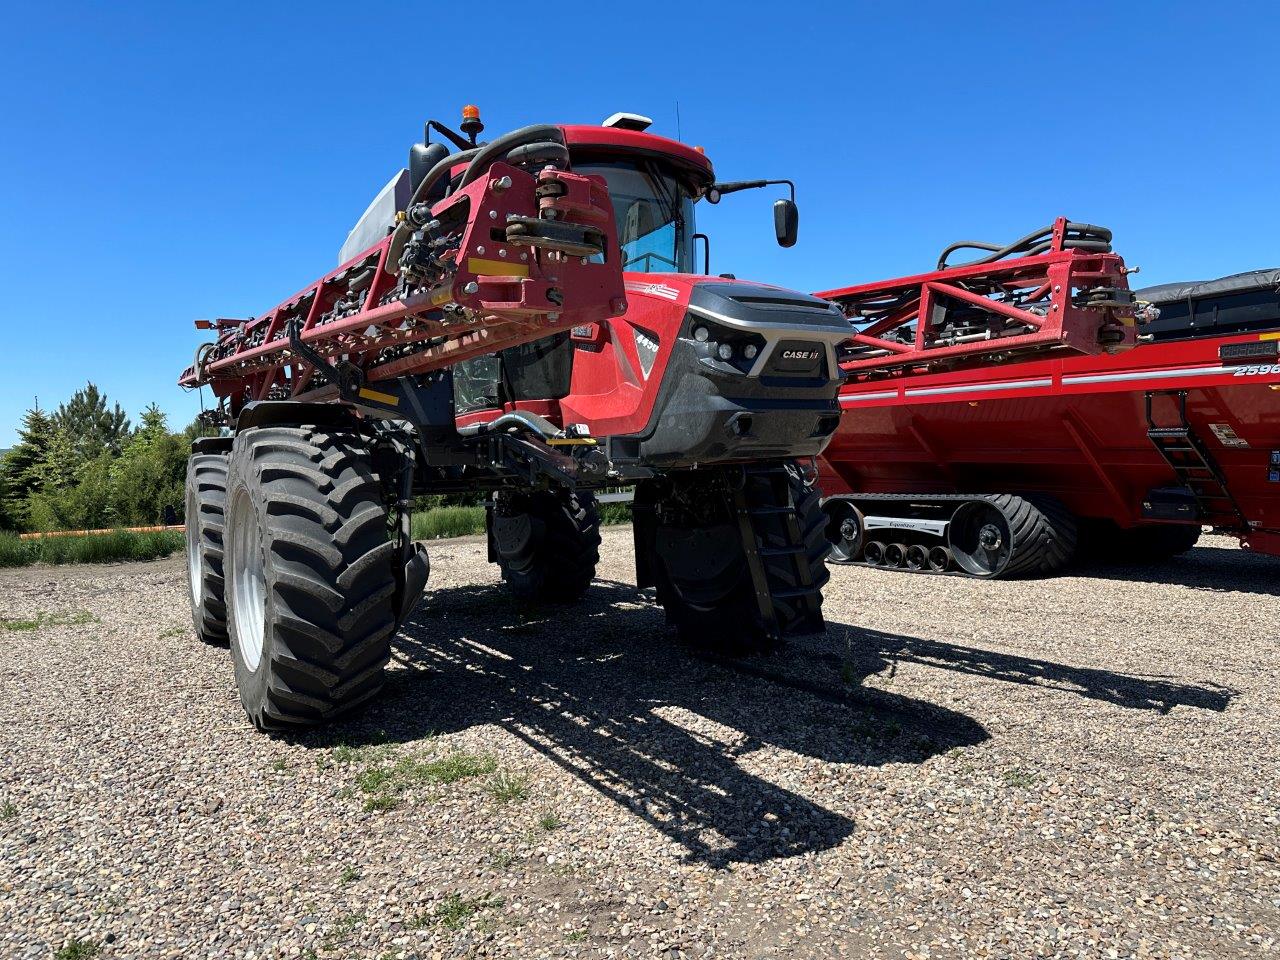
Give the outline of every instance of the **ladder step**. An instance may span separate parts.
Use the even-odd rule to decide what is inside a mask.
[[[779,589],[771,590],[770,593],[771,597],[778,599],[790,599],[800,597],[808,596],[812,594],[812,586],[808,587]]]
[[[794,512],[792,507],[788,506],[769,506],[767,507],[748,507],[748,513],[753,516],[777,515],[790,513]]]
[[[779,547],[775,548],[762,548],[757,551],[760,556],[764,557],[787,556],[798,556],[804,553],[803,550],[793,547]]]

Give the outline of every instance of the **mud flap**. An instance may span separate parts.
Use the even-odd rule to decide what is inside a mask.
[[[430,574],[430,564],[426,546],[419,542],[412,542],[409,546],[409,557],[399,578],[398,591],[397,624],[403,624],[422,598]]]

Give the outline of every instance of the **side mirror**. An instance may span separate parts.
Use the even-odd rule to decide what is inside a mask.
[[[717,187],[713,186],[707,190],[705,197],[708,203],[713,204],[718,204],[722,198],[722,193]]]
[[[790,248],[796,243],[798,234],[798,208],[795,202],[789,199],[780,199],[774,202],[774,223],[777,242],[781,247]]]

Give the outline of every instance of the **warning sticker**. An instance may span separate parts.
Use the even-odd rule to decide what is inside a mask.
[[[1210,428],[1221,444],[1226,447],[1237,448],[1249,448],[1248,442],[1239,437],[1230,424],[1220,423],[1210,423]]]
[[[1280,450],[1272,450],[1270,454],[1270,464],[1275,467],[1280,467]]]

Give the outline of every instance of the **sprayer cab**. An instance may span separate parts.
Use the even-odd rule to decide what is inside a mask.
[[[710,241],[696,230],[695,211],[699,201],[717,202],[723,194],[790,181],[759,180],[717,184],[712,163],[700,149],[647,132],[648,119],[623,113],[598,126],[563,126],[570,167],[576,175],[603,179],[609,190],[626,295],[626,310],[602,323],[578,324],[564,334],[467,364],[454,373],[463,390],[459,411],[469,424],[517,409],[534,410],[559,426],[603,439],[611,463],[643,469],[664,469],[765,457],[804,457],[818,454],[838,423],[836,347],[851,336],[848,321],[834,305],[798,292],[706,274],[697,269],[695,240]],[[775,216],[783,246],[795,243],[794,188]]]

